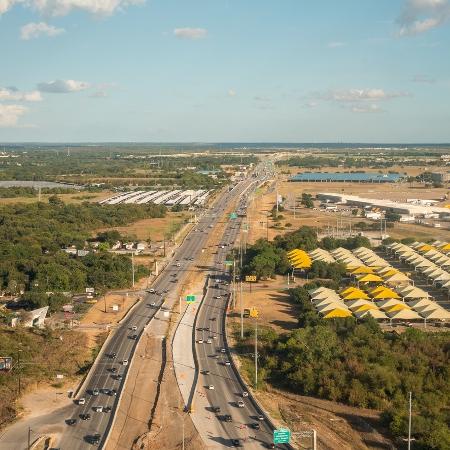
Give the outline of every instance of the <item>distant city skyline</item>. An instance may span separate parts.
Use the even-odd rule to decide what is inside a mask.
[[[251,0],[244,2],[237,0],[99,0],[95,1],[61,0],[0,0],[0,142],[167,142],[388,143],[450,143],[450,0],[395,0],[361,1]]]

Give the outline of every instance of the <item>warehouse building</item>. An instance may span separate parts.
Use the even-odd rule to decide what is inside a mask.
[[[327,172],[303,172],[305,173],[300,173],[294,176],[289,180],[292,182],[348,182],[371,183],[392,183],[397,182],[402,178],[400,174],[396,173],[390,173],[386,174],[363,172],[353,172],[343,173],[339,172],[335,173]]]
[[[365,198],[357,196],[332,193],[320,193],[316,195],[320,201],[345,204],[362,208],[368,207],[375,208],[400,214],[417,217],[427,217],[431,214],[435,214],[439,217],[450,217],[450,210],[447,208],[430,205],[426,206],[409,203],[394,202],[389,200]]]

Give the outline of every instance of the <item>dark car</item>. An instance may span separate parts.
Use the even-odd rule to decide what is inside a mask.
[[[260,430],[260,424],[258,423],[252,423],[251,425],[251,429],[252,428],[256,430]]]
[[[81,420],[85,420],[83,421],[89,420],[91,419],[91,415],[88,413],[84,414],[80,414],[80,416],[79,416]]]
[[[68,419],[66,420],[66,424],[72,426],[76,424],[77,423],[77,419],[71,418],[73,419]]]
[[[276,447],[274,443],[268,443],[267,446],[267,448],[271,449],[275,449]]]
[[[116,373],[117,372],[117,368],[113,367],[108,370],[112,373]]]
[[[241,447],[241,443],[239,439],[232,439],[231,442],[232,447]]]
[[[210,371],[208,370],[204,370],[202,373],[205,375],[209,375],[210,373]]]
[[[111,359],[115,359],[117,355],[116,353],[112,353],[109,355]]]
[[[109,406],[105,406],[107,407],[103,407],[103,412],[107,413],[111,412],[112,408]]]
[[[223,416],[223,420],[226,422],[232,422],[232,418],[231,415],[227,414]]]
[[[115,379],[119,381],[123,379],[123,375],[119,374],[118,373],[115,377]]]
[[[134,334],[135,335],[132,335],[131,334],[130,339],[137,340],[138,339],[138,335]]]
[[[86,440],[91,444],[96,445],[100,444],[101,435],[97,433],[95,434],[89,436],[88,435]]]
[[[117,391],[115,389],[111,389],[109,392],[109,395],[114,396],[118,395],[117,394]]]
[[[219,413],[221,412],[221,408],[218,406],[216,406],[212,408],[213,412],[215,413]]]

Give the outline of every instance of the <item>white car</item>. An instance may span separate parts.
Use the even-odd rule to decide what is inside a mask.
[[[221,298],[220,294],[219,296],[214,297],[217,299],[221,299]]]
[[[156,306],[156,302],[152,302],[151,305],[152,307]]]
[[[245,397],[243,398],[248,397],[248,395],[249,395],[247,391],[245,391],[242,393],[242,397]]]
[[[212,344],[212,341],[213,340],[209,339],[205,342],[208,344]]]
[[[208,388],[210,390],[214,390],[214,388],[215,390],[214,385],[208,385],[207,389]]]
[[[238,407],[240,408],[244,408],[245,405],[243,401],[241,400],[240,399],[237,403]]]
[[[225,363],[225,366],[230,366],[231,365],[230,361],[226,360],[228,361],[225,361],[224,365]]]
[[[93,407],[93,410],[96,412],[101,412],[103,411],[103,407],[101,406],[97,406]]]
[[[122,365],[125,366],[129,365],[128,364],[128,359],[127,361],[126,359],[122,361]]]
[[[85,403],[85,398],[80,398],[77,403],[79,404],[77,405],[84,405]]]
[[[198,344],[203,344],[204,340],[203,342],[203,339],[200,339],[198,340],[197,341]]]
[[[135,326],[132,326],[132,330],[134,331],[137,330],[137,326],[133,325]]]

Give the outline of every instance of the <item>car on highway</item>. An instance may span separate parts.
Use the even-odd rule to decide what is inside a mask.
[[[84,405],[85,403],[85,398],[79,398],[77,402],[79,406],[80,405]]]
[[[212,339],[207,339],[206,343],[208,344],[212,344]]]
[[[95,406],[91,408],[94,410],[92,411],[97,412],[103,412],[103,407],[101,406]]]
[[[117,396],[117,391],[115,389],[111,389],[109,392],[109,395],[113,396]]]
[[[98,445],[100,444],[101,436],[99,433],[96,433],[92,435],[86,437],[87,442],[88,442],[93,445]]]
[[[232,416],[228,414],[226,414],[223,416],[223,420],[226,422],[232,422]]]
[[[125,358],[122,362],[123,367],[124,366],[127,366],[128,364],[128,360],[126,359]]]
[[[207,388],[209,390],[214,390],[215,389],[214,385],[208,385]]]
[[[204,327],[203,330],[206,331],[210,331],[210,328],[208,327]]]
[[[252,423],[251,425],[251,429],[252,428],[256,430],[260,430],[260,428],[261,428],[259,423],[255,422],[257,423]]]
[[[231,365],[230,361],[226,360],[224,363],[225,366],[230,366]]]
[[[93,388],[92,391],[92,395],[94,396],[98,396],[99,394],[100,393],[98,388]]]
[[[119,374],[118,373],[115,377],[116,380],[121,381],[123,379],[123,375]]]
[[[212,407],[212,411],[215,413],[219,413],[221,412],[221,408],[218,406],[214,406],[216,407]]]
[[[203,342],[203,339],[198,339],[197,342],[199,344],[203,344],[204,340]]]
[[[114,351],[113,353],[112,353],[109,355],[111,359],[115,359],[117,355]]]
[[[136,331],[137,330],[137,326],[135,325],[134,324],[131,328],[131,330]]]
[[[150,293],[155,293],[155,290],[152,288],[147,291]]]
[[[241,400],[240,399],[237,403],[237,406],[240,408],[244,408],[245,406],[244,402]]]
[[[177,267],[181,267],[181,264],[180,263],[176,263],[176,265]]]
[[[232,439],[231,442],[231,446],[234,447],[241,447],[241,443],[239,439]]]
[[[218,319],[215,317],[210,318],[211,321],[215,321]]]
[[[88,413],[84,413],[86,414],[80,414],[79,416],[81,420],[86,421],[91,419],[91,415]]]
[[[109,406],[105,406],[107,407],[103,407],[103,412],[107,413],[111,412],[112,408]]]
[[[117,372],[117,368],[115,367],[113,367],[108,370],[112,373],[116,373]]]
[[[226,353],[226,349],[225,348],[221,348],[220,351],[220,353]]]
[[[248,395],[249,395],[247,391],[243,391],[242,393],[242,397],[248,397]]]
[[[209,375],[210,373],[210,371],[209,370],[205,370],[201,373],[203,373],[203,375]]]
[[[216,298],[214,299],[219,299],[223,298],[219,295],[214,297]]]
[[[257,420],[262,421],[264,420],[264,416],[260,414],[258,415],[257,416]]]
[[[138,338],[138,335],[134,334],[135,335],[131,335],[130,338],[130,339],[135,340],[139,339]]]
[[[156,302],[152,302],[150,305],[151,307],[155,307],[156,306]]]
[[[66,422],[66,424],[72,426],[76,424],[77,423],[77,419],[71,418],[72,419],[67,419]]]

